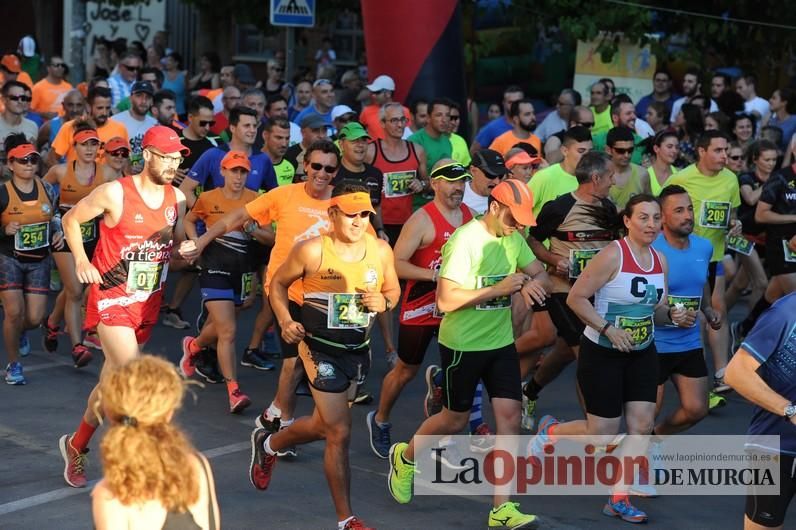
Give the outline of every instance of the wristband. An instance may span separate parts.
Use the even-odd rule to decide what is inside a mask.
[[[599,334],[604,337],[607,330],[611,325],[611,323],[607,321],[606,322],[602,327],[599,332]]]

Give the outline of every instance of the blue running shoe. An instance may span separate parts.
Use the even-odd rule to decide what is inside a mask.
[[[544,415],[539,422],[537,435],[532,438],[528,445],[527,451],[529,456],[534,456],[541,458],[544,454],[544,448],[548,445],[552,445],[553,443],[548,434],[549,429],[554,425],[560,423],[557,419],[550,415]]]
[[[241,366],[250,367],[258,370],[269,371],[274,370],[276,366],[275,363],[263,357],[258,350],[254,349],[246,348],[241,359]]]
[[[390,449],[392,445],[390,433],[391,425],[390,423],[380,425],[376,422],[375,417],[376,411],[370,411],[367,416],[367,425],[370,436],[370,445],[375,454],[380,458],[384,459],[388,458]]]
[[[648,518],[647,514],[633,506],[630,502],[628,498],[626,498],[616,502],[612,502],[610,496],[601,513],[613,517],[618,517],[627,522],[639,524],[647,522]]]
[[[23,370],[22,365],[18,362],[14,362],[7,365],[6,369],[6,373],[5,380],[7,384],[12,385],[22,385],[26,384],[26,380],[23,374]]]
[[[31,352],[31,347],[30,342],[25,331],[23,331],[20,336],[19,343],[19,354],[22,358],[28,356]]]

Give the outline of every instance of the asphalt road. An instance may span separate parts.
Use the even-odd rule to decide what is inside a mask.
[[[28,384],[19,388],[0,384],[0,451],[5,461],[0,467],[0,529],[91,529],[90,488],[79,490],[64,485],[62,460],[56,443],[61,435],[74,430],[85,406],[85,400],[97,379],[102,356],[98,354],[90,366],[79,370],[72,367],[64,335],[57,354],[48,354],[41,349],[39,332],[31,334],[34,351],[24,362]],[[188,397],[178,419],[197,447],[209,457],[214,472],[224,528],[334,529],[336,520],[322,469],[323,443],[301,446],[298,459],[278,462],[268,492],[255,491],[248,482],[249,437],[256,415],[271,401],[278,373],[239,368],[241,386],[251,397],[254,405],[237,417],[229,414],[223,384],[197,388]],[[351,446],[352,501],[355,514],[378,529],[455,529],[486,528],[490,497],[417,497],[408,505],[397,505],[386,490],[387,462],[374,456],[368,444],[365,417],[373,405],[353,407],[354,428]],[[649,525],[663,529],[730,529],[742,526],[744,498],[732,496],[685,497],[672,496],[634,501],[651,516]],[[545,529],[625,528],[629,524],[605,517],[600,513],[605,497],[544,496],[518,498],[524,511],[541,515]],[[393,441],[404,439],[413,433],[422,419],[422,404],[425,388],[421,377],[406,387],[393,412]],[[752,408],[735,394],[728,394],[729,405],[704,420],[692,432],[700,434],[743,434]],[[550,413],[561,418],[578,418],[581,414],[574,395],[574,365],[542,393],[540,414]],[[159,325],[146,351],[178,361],[182,332]],[[377,327],[369,389],[377,390],[386,368]],[[97,448],[101,429],[91,444],[89,479],[94,481],[101,476]],[[244,347],[254,316],[252,312],[240,316],[239,352]],[[300,398],[298,414],[311,412],[311,399]],[[427,356],[427,363],[439,361],[435,343]],[[673,391],[668,392],[667,406],[671,408]],[[186,317],[195,317],[196,310],[186,310]],[[793,513],[784,526],[796,523]],[[196,305],[198,298],[195,292],[189,301]]]

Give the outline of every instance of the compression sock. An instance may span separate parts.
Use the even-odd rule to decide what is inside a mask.
[[[88,446],[90,440],[97,428],[87,423],[84,418],[81,421],[71,440],[71,443],[74,448],[81,452]]]

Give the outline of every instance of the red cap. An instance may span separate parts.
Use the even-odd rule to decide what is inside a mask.
[[[130,150],[130,146],[127,140],[121,137],[117,137],[110,138],[104,145],[104,150],[108,152],[112,152],[117,150],[123,148]]]
[[[510,209],[512,215],[517,222],[525,226],[535,226],[536,222],[532,211],[533,205],[533,197],[531,192],[527,185],[521,181],[516,179],[508,179],[503,181],[492,189],[491,196],[496,200]]]
[[[22,69],[21,64],[17,56],[13,54],[7,54],[2,57],[2,60],[0,60],[0,64],[10,72],[15,73],[20,73]]]
[[[243,168],[250,172],[251,166],[248,156],[244,153],[239,151],[229,151],[224,157],[221,162],[221,168],[226,169]]]
[[[78,144],[82,144],[88,142],[86,141],[95,140],[99,142],[99,138],[96,130],[91,129],[87,129],[79,132],[74,135],[74,142]]]
[[[165,154],[179,152],[186,156],[190,155],[190,150],[182,144],[178,135],[174,130],[166,126],[156,125],[147,130],[143,138],[142,144],[142,148],[147,148],[152,147],[160,151]]]
[[[22,144],[13,148],[7,153],[7,157],[9,160],[23,158],[31,154],[39,154],[35,147],[31,144]]]

